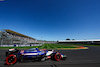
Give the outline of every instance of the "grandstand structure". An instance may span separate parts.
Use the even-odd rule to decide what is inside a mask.
[[[100,39],[95,39],[91,40],[59,40],[58,43],[60,43],[67,44],[65,43],[70,44],[93,44],[100,45]]]
[[[27,44],[32,43],[30,42],[35,43],[36,41],[36,39],[25,35],[19,33],[8,29],[2,29],[4,30],[0,31],[0,44],[3,45],[7,45],[16,44],[14,45],[19,44],[25,44],[23,45]]]
[[[54,43],[57,43],[57,41],[51,41],[41,40],[37,40],[36,44],[37,43],[50,43],[48,44],[52,43],[50,44]]]
[[[54,41],[50,41],[42,40],[38,40],[34,38],[30,37],[20,33],[7,29],[4,29],[0,31],[0,45],[27,45],[38,44],[51,43],[57,43]]]

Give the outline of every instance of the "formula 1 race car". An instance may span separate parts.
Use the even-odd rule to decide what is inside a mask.
[[[54,50],[50,50],[42,49],[39,50],[38,48],[33,48],[26,50],[19,50],[12,48],[14,49],[9,49],[7,53],[6,51],[6,57],[7,57],[5,61],[7,62],[4,64],[10,65],[14,64],[19,61],[20,62],[27,59],[28,60],[32,60],[33,61],[37,60],[40,61],[44,61],[48,59],[55,60],[56,61],[65,60],[66,59],[66,55],[64,55]]]

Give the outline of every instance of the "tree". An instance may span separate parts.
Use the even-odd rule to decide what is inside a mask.
[[[70,40],[68,37],[66,40]]]

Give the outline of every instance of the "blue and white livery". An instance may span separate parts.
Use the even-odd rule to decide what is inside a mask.
[[[63,59],[64,61],[66,59],[66,55],[60,53],[54,50],[49,50],[43,49],[33,48],[26,50],[20,50],[22,51],[12,48],[14,49],[9,49],[7,53],[6,51],[6,57],[7,55],[6,61],[7,66],[8,65],[15,64],[18,60],[20,62],[25,60],[27,60],[25,59],[34,61],[37,60],[44,61],[48,59],[59,61]]]

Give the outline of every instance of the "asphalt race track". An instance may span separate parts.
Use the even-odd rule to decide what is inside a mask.
[[[5,56],[5,51],[6,51],[8,50],[0,49],[0,67],[100,67],[100,47],[95,47],[91,46],[91,48],[90,46],[88,50],[58,50],[60,53],[65,54],[68,56],[67,60],[56,61],[48,60],[43,62],[39,62],[35,61],[37,62],[27,61],[19,63],[14,64],[16,65],[8,66],[4,65],[4,61],[6,57]]]

